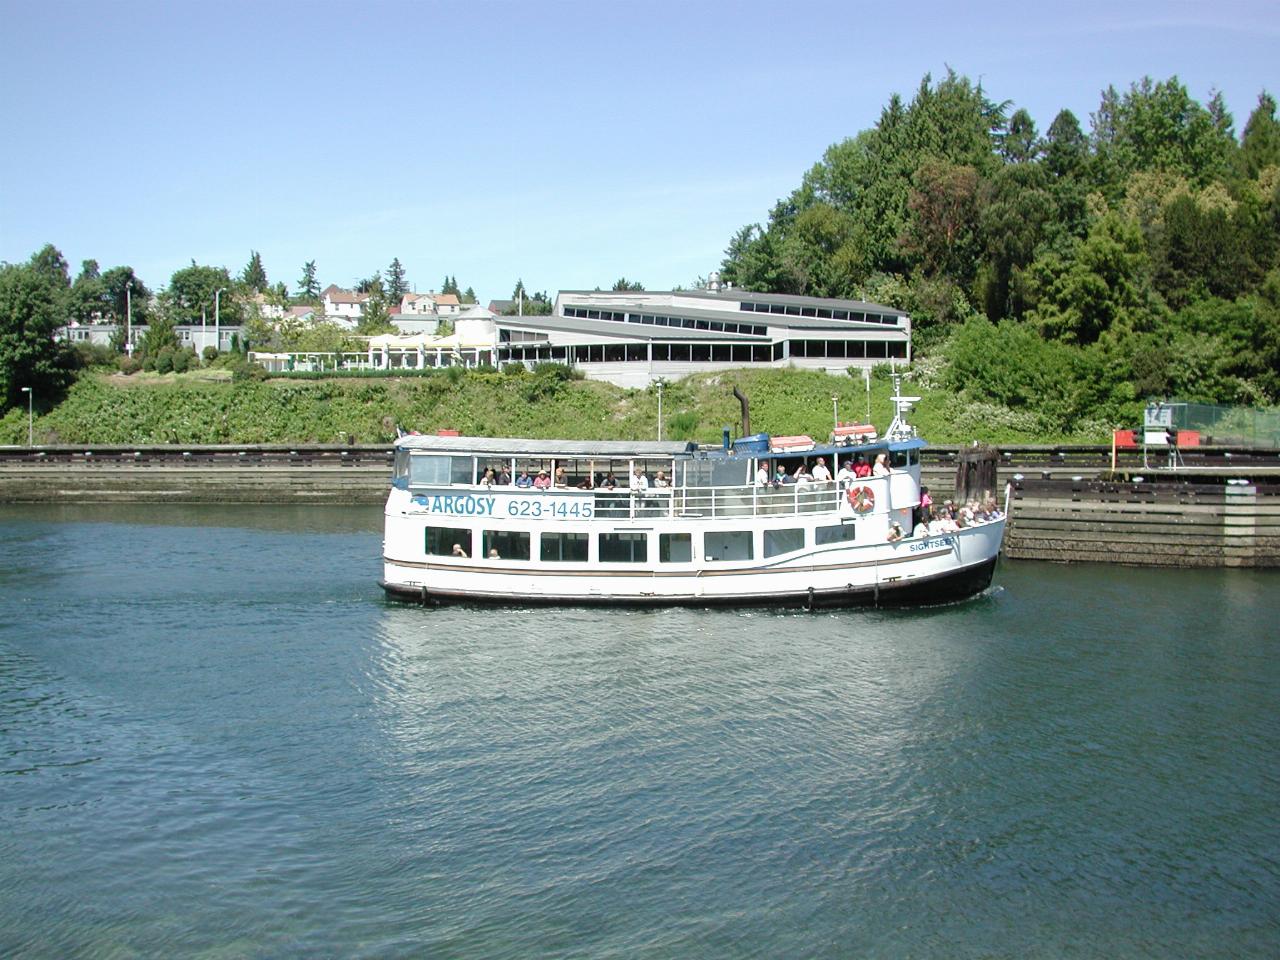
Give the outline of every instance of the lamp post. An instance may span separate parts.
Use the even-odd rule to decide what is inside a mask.
[[[219,325],[220,321],[219,308],[220,294],[226,290],[226,288],[219,288],[215,293],[215,348],[219,354],[221,353],[220,344],[220,330]]]
[[[32,387],[22,387],[20,390],[28,395],[29,430],[28,435],[28,447],[33,446],[33,394]]]
[[[663,432],[663,416],[662,409],[664,381],[661,379],[656,380],[657,389],[658,405],[657,418],[658,422],[657,427],[657,439],[661,443]]]
[[[833,405],[833,431],[839,427],[838,410],[838,396],[834,395],[831,397]]]

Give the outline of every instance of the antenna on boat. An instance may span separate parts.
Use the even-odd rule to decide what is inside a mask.
[[[915,428],[907,422],[906,416],[914,404],[920,400],[920,396],[908,396],[902,395],[901,386],[901,375],[895,371],[891,376],[895,393],[890,398],[894,405],[894,417],[884,436],[890,440],[903,440],[913,438],[916,434]]]

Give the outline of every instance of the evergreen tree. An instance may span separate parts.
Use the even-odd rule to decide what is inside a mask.
[[[313,305],[318,303],[321,293],[317,275],[316,260],[305,262],[302,276],[297,285],[297,298],[300,302]]]
[[[1259,95],[1258,104],[1248,118],[1244,129],[1241,148],[1244,167],[1247,176],[1254,179],[1266,166],[1280,165],[1280,124],[1276,117],[1276,100],[1265,91]]]
[[[615,281],[611,289],[614,291],[642,291],[646,288],[638,282],[629,282],[624,276]]]
[[[244,269],[240,273],[240,282],[255,293],[260,293],[267,289],[267,271],[262,268],[262,258],[258,254],[258,250],[249,250],[249,262],[245,264]]]
[[[403,297],[408,291],[404,269],[397,256],[389,266],[385,286],[387,302],[398,309]]]
[[[469,286],[463,293],[460,301],[465,304],[476,304],[478,301],[475,293],[472,287]]]

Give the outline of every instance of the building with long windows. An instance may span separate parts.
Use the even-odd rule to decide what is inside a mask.
[[[589,377],[630,387],[643,386],[659,378],[674,379],[692,372],[752,366],[788,366],[838,373],[892,361],[910,362],[910,317],[904,312],[870,302],[756,293],[719,286],[714,280],[707,290],[663,292],[611,291],[563,291],[557,296],[552,316],[496,317],[496,364],[562,362],[581,370]]]

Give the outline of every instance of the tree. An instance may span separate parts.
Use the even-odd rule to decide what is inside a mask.
[[[1244,128],[1241,149],[1245,172],[1248,177],[1255,178],[1266,167],[1280,164],[1280,124],[1276,117],[1276,100],[1264,90],[1259,96],[1258,104],[1250,115]]]
[[[199,266],[193,260],[191,266],[177,271],[171,277],[166,299],[169,317],[177,324],[197,323],[206,315],[210,323],[214,321],[215,304],[218,308],[218,316],[222,322],[239,322],[241,313],[240,307],[232,281],[225,267]],[[219,290],[223,291],[220,296],[215,296]]]
[[[1019,109],[1010,118],[1007,130],[1001,141],[1001,154],[1009,163],[1024,163],[1036,159],[1039,149],[1037,134],[1034,121],[1025,109]]]
[[[615,281],[611,289],[616,292],[621,291],[644,291],[644,286],[638,282],[629,282],[624,276]]]
[[[59,250],[51,244],[47,244],[31,257],[29,264],[39,277],[47,283],[60,294],[70,289],[71,284],[67,262]]]
[[[303,274],[297,285],[297,299],[302,303],[314,305],[319,302],[321,292],[317,275],[316,261],[312,260],[305,263],[303,269]]]
[[[446,275],[443,282],[441,290],[441,294],[452,294],[456,296],[460,294],[456,280],[456,277],[451,277]]]
[[[268,287],[268,280],[259,253],[251,250],[251,256],[242,273],[240,279],[244,286],[258,293],[265,291]]]
[[[376,274],[369,282],[368,290],[364,291],[368,294],[357,329],[361,335],[375,335],[380,333],[391,332],[395,329],[389,319],[388,305],[380,274]]]
[[[66,288],[62,281],[65,274],[65,261],[61,261],[63,270],[56,269],[62,255],[52,258],[49,252],[58,253],[52,246],[47,246],[23,265],[0,264],[0,398],[6,408],[25,403],[21,387],[31,387],[38,402],[46,405],[59,396],[70,382],[75,362],[73,352],[63,343],[54,339],[55,332],[64,322]]]
[[[403,266],[397,257],[393,259],[388,269],[385,286],[387,299],[389,303],[398,307],[408,290]]]
[[[134,324],[147,322],[151,292],[129,266],[118,266],[110,269],[102,275],[101,281],[108,312],[107,316],[115,323],[124,324],[129,316]]]
[[[475,293],[472,287],[469,286],[462,295],[461,302],[465,304],[476,304],[478,301]]]

